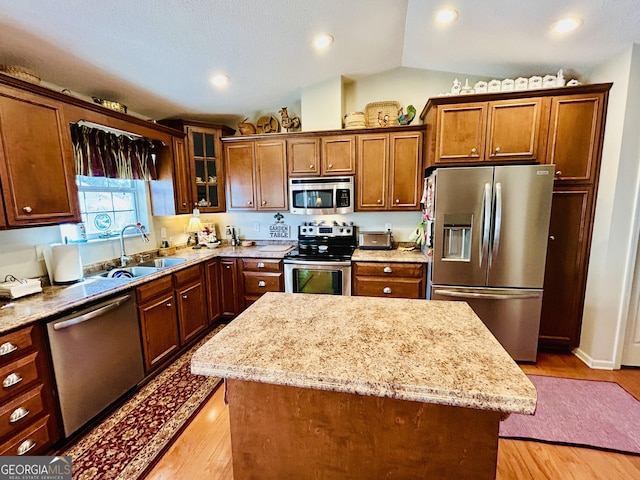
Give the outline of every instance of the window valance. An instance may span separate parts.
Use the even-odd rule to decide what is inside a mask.
[[[154,160],[154,152],[155,146],[152,140],[143,137],[133,138],[126,135],[119,135],[85,125],[71,124],[71,130],[76,166],[76,175],[97,176],[112,178],[148,180],[153,180],[157,178]]]

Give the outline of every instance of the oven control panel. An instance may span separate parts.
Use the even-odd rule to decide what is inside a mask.
[[[298,227],[299,238],[302,237],[346,237],[355,236],[355,226],[354,226],[345,222],[341,224],[335,223],[331,225],[321,224],[303,224]]]

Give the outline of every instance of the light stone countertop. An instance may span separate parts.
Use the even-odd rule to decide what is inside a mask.
[[[175,266],[164,268],[160,271],[146,276],[128,279],[109,279],[98,276],[88,276],[81,282],[66,286],[57,285],[43,287],[43,292],[13,300],[0,299],[0,334],[44,319],[53,318],[82,307],[88,304],[115,294],[128,291],[142,284],[215,257],[274,258],[283,258],[286,251],[290,250],[293,246],[283,251],[274,251],[264,250],[265,245],[259,245],[248,247],[237,247],[225,246],[212,249],[204,248],[200,249],[182,248],[171,258],[185,258],[185,262]]]
[[[383,397],[512,413],[533,414],[537,398],[535,388],[517,365],[466,303],[403,299],[279,293],[270,292],[264,295],[197,351],[192,358],[191,368],[193,373],[235,379]]]
[[[408,263],[428,263],[429,261],[428,257],[423,254],[421,250],[417,248],[414,250],[406,251],[396,248],[389,250],[370,250],[356,249],[352,257],[352,262],[385,262]]]

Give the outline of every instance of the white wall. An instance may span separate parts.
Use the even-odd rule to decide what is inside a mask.
[[[640,139],[638,132],[640,128],[640,95],[636,86],[640,80],[640,46],[635,45],[593,71],[589,77],[590,82],[613,82],[607,115],[601,172],[596,207],[580,346],[576,353],[590,366],[603,368],[618,368],[621,356],[637,242],[637,216]]]
[[[341,129],[342,125],[343,91],[343,82],[342,77],[337,77],[308,87],[303,90],[301,97],[301,126],[303,131],[315,131]]]

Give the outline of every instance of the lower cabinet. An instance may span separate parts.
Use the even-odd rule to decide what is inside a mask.
[[[234,317],[241,312],[240,303],[238,272],[239,269],[237,263],[240,260],[236,258],[220,258],[219,262],[220,276],[220,291],[221,315],[225,317]]]
[[[222,317],[222,311],[220,289],[220,261],[216,258],[206,262],[204,266],[206,283],[207,309],[208,314],[207,319],[208,325],[213,325]]]
[[[266,259],[244,258],[241,259],[242,269],[242,287],[244,303],[242,308],[246,308],[267,292],[284,292],[284,284],[283,261],[278,259]]]
[[[426,297],[426,275],[425,264],[421,263],[368,262],[354,262],[352,276],[352,295],[367,296],[401,298],[422,299]]]
[[[0,393],[0,455],[6,456],[29,455],[43,455],[60,437],[56,410],[53,394],[53,387],[46,357],[44,341],[44,333],[41,325],[32,325],[0,337],[0,375],[3,387]]]
[[[164,363],[184,345],[197,336],[207,327],[207,308],[205,292],[205,284],[202,263],[147,283],[136,289],[139,319],[141,324],[145,369],[147,373]]]

